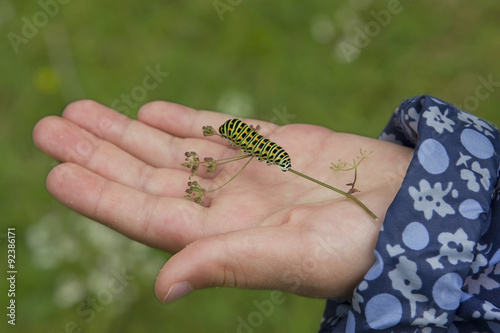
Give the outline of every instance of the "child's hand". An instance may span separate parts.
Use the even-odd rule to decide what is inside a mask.
[[[399,188],[411,158],[412,150],[398,145],[354,135],[334,132],[322,127],[307,125],[279,126],[261,121],[245,120],[248,124],[261,125],[260,133],[283,147],[290,155],[293,168],[346,191],[354,175],[348,172],[334,172],[328,167],[339,159],[349,161],[359,155],[360,149],[373,152],[359,168],[356,186],[361,192],[354,194],[380,218],[377,223],[356,204],[342,196],[276,167],[254,161],[230,184],[218,191],[204,195],[204,207],[183,198],[191,170],[181,166],[187,151],[195,151],[202,157],[224,158],[239,154],[221,137],[203,137],[202,126],[209,125],[217,128],[231,117],[220,113],[201,111],[166,102],[153,102],[141,108],[137,122],[93,101],[79,101],[68,106],[62,117],[53,116],[42,119],[34,129],[34,141],[40,149],[62,162],[51,171],[47,178],[47,187],[51,194],[68,207],[144,244],[177,254],[168,261],[160,272],[156,284],[157,297],[167,303],[191,290],[219,286],[261,289],[278,289],[312,297],[330,298],[349,295],[374,262],[373,251],[384,215]],[[241,161],[221,166],[213,176],[198,172],[196,179],[207,189],[214,188],[228,180],[246,162]],[[165,298],[171,287],[180,282],[170,294]]]

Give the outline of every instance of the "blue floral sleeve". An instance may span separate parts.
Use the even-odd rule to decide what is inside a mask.
[[[389,208],[376,245],[375,254],[376,261],[349,300],[329,299],[319,332],[500,332],[500,211],[499,176],[500,142],[498,129],[490,123],[429,95],[405,100],[395,112],[380,138],[414,148],[414,154],[401,187]]]

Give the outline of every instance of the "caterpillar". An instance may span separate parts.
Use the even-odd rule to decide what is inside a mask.
[[[288,171],[291,167],[291,159],[287,152],[280,146],[259,134],[247,124],[238,119],[230,119],[220,126],[219,129],[220,136],[231,141],[243,150],[247,155],[256,157],[259,161],[263,161],[269,165],[277,165],[283,172]]]

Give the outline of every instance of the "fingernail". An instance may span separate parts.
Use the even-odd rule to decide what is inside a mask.
[[[188,282],[178,282],[171,286],[169,290],[163,300],[163,303],[166,304],[174,301],[184,296],[189,293],[193,290],[189,284]]]

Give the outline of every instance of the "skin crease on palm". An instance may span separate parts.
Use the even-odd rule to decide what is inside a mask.
[[[47,176],[47,190],[64,205],[139,242],[175,254],[162,268],[156,281],[156,295],[162,302],[173,285],[183,281],[189,290],[220,286],[259,289],[277,289],[311,297],[327,298],[349,296],[374,262],[373,252],[386,211],[398,191],[414,151],[398,145],[360,136],[335,132],[319,126],[296,124],[282,126],[250,119],[241,119],[248,124],[261,126],[260,133],[281,146],[289,153],[294,169],[346,191],[349,187],[345,184],[353,181],[353,172],[334,172],[328,167],[340,159],[350,162],[360,155],[360,149],[373,152],[359,167],[355,195],[380,218],[377,222],[355,203],[336,193],[279,168],[254,160],[231,183],[219,190],[205,195],[202,206],[183,198],[191,170],[181,166],[186,151],[195,151],[202,157],[225,158],[242,154],[221,137],[202,137],[202,127],[208,125],[217,128],[231,117],[220,113],[195,110],[175,103],[155,102],[143,105],[135,121],[96,102],[85,100],[70,104],[64,111],[62,117],[49,116],[39,121],[33,132],[34,142],[38,148],[61,162]],[[206,189],[216,188],[237,172],[246,160],[220,166],[214,174],[207,176],[202,167],[194,178]]]

